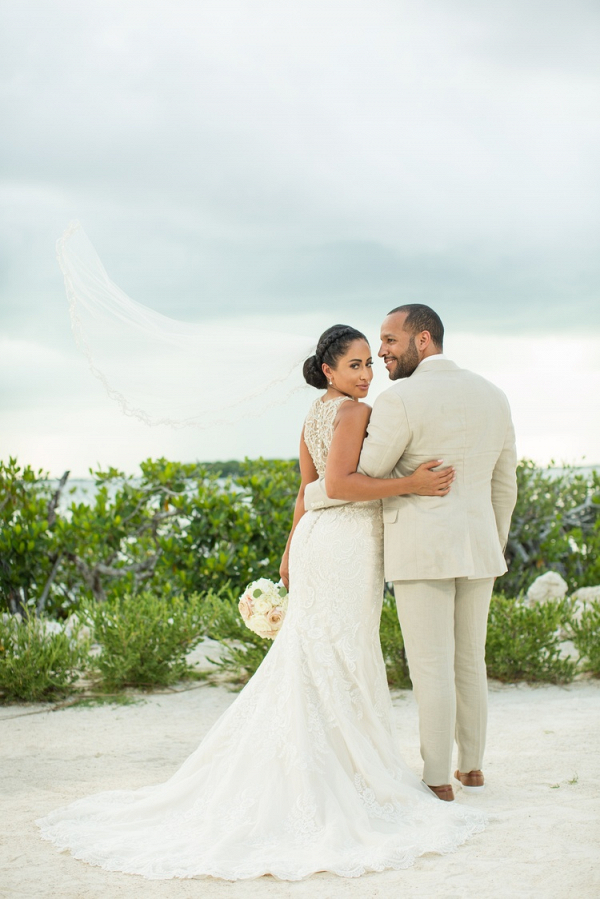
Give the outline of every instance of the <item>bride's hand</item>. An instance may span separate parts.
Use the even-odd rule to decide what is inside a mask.
[[[280,577],[287,591],[289,591],[289,557],[287,549],[283,555],[279,570]]]
[[[443,460],[433,460],[421,464],[410,476],[412,484],[412,494],[427,496],[443,496],[449,493],[455,476],[455,469],[449,466],[438,471],[433,471],[433,469],[442,464]]]

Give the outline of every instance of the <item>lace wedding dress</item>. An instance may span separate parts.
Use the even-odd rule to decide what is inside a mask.
[[[435,798],[399,757],[395,743],[391,704],[379,639],[383,577],[382,522],[379,502],[340,506],[303,515],[297,527],[290,550],[290,604],[285,623],[258,671],[194,752],[166,783],[137,790],[99,793],[55,811],[38,822],[44,837],[78,858],[110,870],[139,874],[154,879],[206,876],[235,880],[270,874],[283,880],[298,880],[321,870],[352,877],[368,872],[409,867],[423,852],[449,853],[485,825],[479,812]],[[318,471],[322,476],[340,399],[324,403],[319,398],[311,408],[305,423],[305,440]]]

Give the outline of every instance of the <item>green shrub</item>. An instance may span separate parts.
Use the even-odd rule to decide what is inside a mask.
[[[156,596],[189,596],[219,591],[205,600],[198,599],[198,624],[226,647],[221,666],[241,682],[255,672],[270,644],[248,631],[239,617],[236,600],[246,583],[277,569],[287,539],[298,483],[298,462],[259,459],[233,463],[191,464],[149,459],[142,463],[140,477],[130,477],[112,468],[94,472],[95,490],[87,503],[74,503],[65,511],[57,505],[68,474],[53,488],[44,475],[12,459],[0,465],[0,610],[45,612],[59,619],[95,599],[100,610],[107,599],[148,603],[144,590]],[[551,568],[564,576],[571,589],[600,582],[600,472],[573,469],[541,470],[524,460],[518,470],[519,494],[508,545],[509,571],[496,585],[507,594],[518,596],[536,575]],[[491,610],[487,660],[494,677],[569,680],[572,663],[561,660],[549,610],[528,610],[507,600],[508,606]],[[385,596],[380,635],[391,687],[409,685],[408,670],[392,595]],[[594,622],[588,615],[584,622],[592,635],[587,643],[581,628],[578,637],[586,666],[594,668]],[[117,664],[116,649],[107,648],[105,660],[112,656],[118,682],[128,682],[126,658]],[[185,668],[181,655],[164,662],[170,680]],[[156,682],[143,665],[143,652],[133,667],[146,672],[133,682]],[[131,628],[150,626],[132,611]],[[229,582],[231,591],[221,590]]]
[[[486,660],[488,675],[504,682],[524,681],[535,682],[566,683],[573,679],[577,664],[570,658],[561,658],[561,631],[568,618],[570,605],[564,601],[550,601],[531,607],[526,606],[520,598],[513,599],[497,593],[492,598],[489,615],[486,648]]]
[[[392,688],[412,688],[402,634],[399,623],[394,595],[386,589],[384,596],[380,628],[380,637],[383,656],[386,667],[388,683]]]
[[[108,691],[131,687],[150,689],[155,686],[168,685],[191,674],[185,656],[204,636],[202,608],[203,599],[195,594],[186,599],[178,596],[163,600],[148,590],[133,596],[112,597],[104,603],[89,603],[84,606],[83,615],[93,630],[94,640],[102,650],[91,662],[91,667],[99,679],[101,688]]]
[[[76,629],[69,637],[64,628],[50,629],[55,623],[28,615],[20,621],[20,617],[4,615],[0,619],[0,694],[3,702],[18,701],[49,701],[73,692],[74,684],[86,662],[89,646],[87,641],[79,641]]]
[[[220,589],[228,580],[239,593],[245,584],[277,568],[287,539],[299,480],[297,461],[254,459],[237,463],[187,464],[161,459],[142,461],[139,476],[129,476],[113,468],[91,472],[96,486],[86,502],[72,502],[67,510],[58,506],[58,498],[69,490],[66,474],[57,487],[52,486],[43,473],[18,465],[15,459],[0,464],[0,610],[15,612],[35,609],[61,619],[77,608],[82,601],[135,594],[147,588],[160,595],[167,591],[185,596]],[[507,595],[519,595],[539,573],[551,569],[563,574],[571,590],[600,582],[600,472],[581,469],[544,470],[525,460],[517,470],[519,493],[506,552],[511,566],[497,586]]]
[[[57,491],[51,488],[43,471],[35,471],[30,466],[20,467],[14,457],[6,463],[0,461],[0,611],[26,615],[37,610],[42,613],[60,564],[61,554],[55,526],[57,519],[56,507],[66,476],[62,479]]]
[[[42,472],[20,467],[14,458],[0,465],[0,608],[15,613],[29,608],[58,617],[65,617],[90,598],[102,603],[107,597],[131,595],[147,589],[184,595],[220,588],[227,580],[241,590],[246,583],[278,567],[288,536],[299,479],[297,461],[256,459],[222,466],[228,474],[226,478],[216,465],[187,464],[160,459],[141,462],[141,475],[133,478],[113,468],[91,472],[95,482],[94,493],[84,502],[72,502],[66,511],[56,507],[68,474],[55,490]]]
[[[518,498],[512,518],[506,554],[510,569],[499,581],[497,586],[506,594],[515,596],[524,591],[537,576],[548,570],[556,571],[564,577],[572,590],[582,586],[590,586],[600,582],[600,471],[588,471],[570,467],[541,469],[529,460],[521,460],[517,469]]]
[[[240,594],[247,583],[278,569],[292,522],[294,505],[299,484],[297,465],[294,461],[257,459],[241,462],[239,474],[221,481],[214,472],[188,485],[191,489],[177,497],[169,497],[169,502],[181,513],[168,535],[158,541],[162,556],[157,566],[155,578],[164,579],[178,590],[185,592],[219,590],[229,581]],[[149,477],[150,467],[144,469]]]
[[[580,654],[583,670],[591,672],[595,677],[600,677],[600,601],[595,600],[583,611],[580,621],[572,621],[566,630],[572,638],[576,648]]]

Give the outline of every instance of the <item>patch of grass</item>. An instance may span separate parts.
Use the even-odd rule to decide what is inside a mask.
[[[133,696],[120,692],[122,693],[105,693],[90,695],[86,695],[69,702],[69,707],[82,708],[91,708],[101,706],[110,705],[127,706],[145,703],[145,699],[138,696]]]
[[[186,675],[184,680],[195,681],[206,681],[210,678],[212,673],[208,670],[199,670],[194,668],[188,667]]]

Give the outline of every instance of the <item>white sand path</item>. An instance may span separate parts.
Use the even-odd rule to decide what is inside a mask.
[[[224,687],[201,686],[187,692],[153,695],[138,705],[67,708],[33,714],[43,706],[11,706],[0,708],[0,755],[2,800],[0,822],[0,897],[48,897],[66,899],[252,899],[259,896],[274,899],[386,899],[390,897],[429,899],[503,899],[517,897],[548,899],[590,899],[600,895],[600,682],[585,680],[564,688],[552,686],[537,687],[490,685],[490,724],[485,769],[487,788],[480,797],[457,792],[457,801],[481,806],[494,816],[486,831],[449,856],[423,856],[411,869],[344,880],[325,873],[297,883],[283,883],[266,876],[257,881],[230,883],[208,879],[153,881],[87,866],[40,839],[33,821],[53,808],[94,792],[115,788],[129,788],[165,780],[193,750],[215,720],[236,697]],[[410,766],[420,774],[416,708],[411,692],[399,692],[394,695],[400,749]]]

